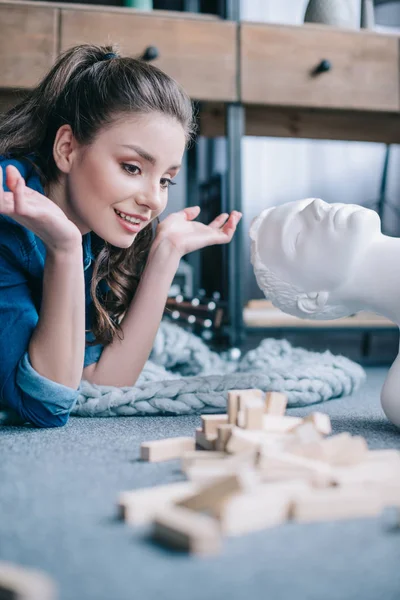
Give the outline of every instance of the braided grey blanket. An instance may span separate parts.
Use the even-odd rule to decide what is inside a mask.
[[[226,411],[227,390],[257,388],[266,391],[282,391],[288,395],[288,407],[304,406],[351,394],[365,380],[365,373],[361,366],[342,356],[334,356],[328,351],[320,353],[292,347],[286,340],[264,339],[257,348],[246,353],[242,358],[235,360],[210,350],[201,338],[172,323],[162,321],[156,336],[151,354],[135,386],[125,387],[106,386],[92,384],[85,380],[81,381],[78,399],[71,413],[78,416],[95,417],[143,415],[217,413]]]

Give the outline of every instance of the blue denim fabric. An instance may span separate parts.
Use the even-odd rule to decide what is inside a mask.
[[[42,297],[42,288],[46,249],[41,239],[7,215],[0,214],[0,405],[13,410],[24,420],[41,427],[53,427],[65,424],[78,396],[78,390],[53,381],[38,373],[31,365],[28,351],[29,341],[38,322]],[[90,285],[93,271],[91,237],[91,232],[82,236],[86,307],[86,329],[90,329],[93,315],[93,302],[90,296]],[[43,188],[32,164],[25,159],[11,160],[0,157],[0,165],[3,169],[3,179],[5,179],[5,166],[12,163],[19,169],[29,187],[43,193]],[[98,361],[104,346],[100,344],[85,348],[84,367]],[[86,341],[95,339],[90,330],[86,335]],[[3,187],[8,191],[4,180]]]

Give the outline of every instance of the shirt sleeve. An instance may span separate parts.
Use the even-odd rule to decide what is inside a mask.
[[[105,345],[99,344],[91,346],[87,346],[85,349],[84,366],[85,367],[93,363],[98,362]],[[86,333],[86,341],[94,341],[95,337],[91,330],[90,332]]]
[[[18,253],[12,251],[3,241],[13,235],[2,226],[0,234],[0,403],[14,410],[22,419],[40,427],[55,427],[64,425],[79,395],[78,390],[53,381],[38,373],[31,365],[28,352],[30,338],[39,320],[39,316],[31,294],[25,270],[22,264],[22,249],[20,261]],[[14,247],[18,247],[19,243],[15,238]]]

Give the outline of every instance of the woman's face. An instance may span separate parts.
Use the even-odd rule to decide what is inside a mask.
[[[357,205],[341,204],[330,204],[318,199],[306,199],[265,210],[253,223],[250,232],[251,237],[256,234],[257,250],[262,263],[284,280],[306,291],[332,290],[339,286],[350,275],[357,258],[361,256],[373,237],[380,232],[380,219],[376,212]]]
[[[174,119],[158,113],[121,118],[101,130],[89,146],[77,146],[68,179],[69,209],[82,234],[92,230],[100,237],[116,247],[125,248],[131,246],[139,230],[141,230],[165,210],[168,199],[168,188],[180,168],[185,147],[185,134],[182,126]],[[129,224],[118,216],[115,210],[144,218],[133,232]]]

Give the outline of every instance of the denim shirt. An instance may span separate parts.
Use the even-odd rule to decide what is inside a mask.
[[[0,408],[10,409],[18,414],[22,419],[40,427],[54,427],[64,425],[79,395],[78,389],[72,388],[46,378],[32,367],[28,352],[28,348],[31,336],[38,323],[42,298],[42,289],[46,249],[41,239],[9,216],[0,213]],[[90,232],[82,236],[84,275],[85,279],[86,329],[91,329],[93,310],[93,302],[90,295],[90,286],[93,269],[92,240]],[[27,186],[44,194],[43,188],[33,165],[27,160],[6,159],[0,156],[0,165],[3,170],[3,189],[9,191],[5,182],[5,167],[9,164],[16,166],[24,178]],[[104,346],[100,344],[85,348],[84,367],[98,361]],[[86,335],[86,341],[95,339],[90,330]]]

